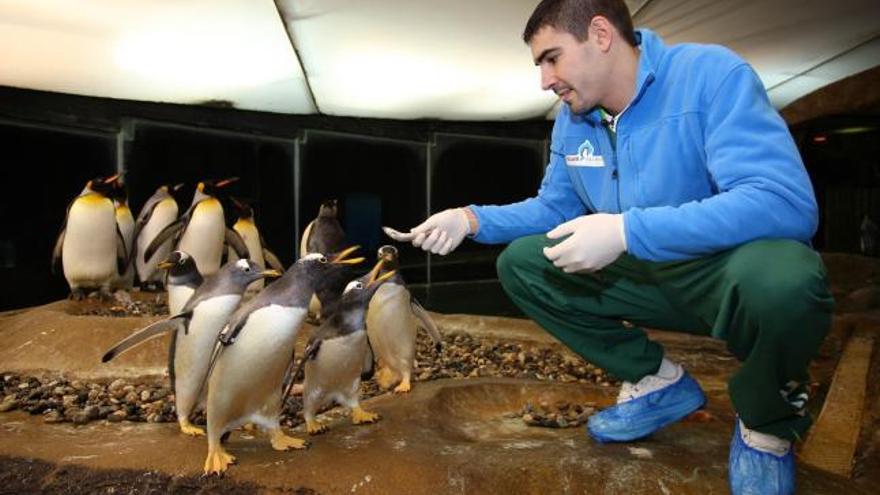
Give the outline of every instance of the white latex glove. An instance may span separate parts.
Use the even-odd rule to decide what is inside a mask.
[[[547,233],[549,239],[558,239],[570,234],[568,238],[554,246],[543,248],[544,255],[558,267],[567,273],[586,272],[594,272],[600,270],[615,260],[626,251],[626,242],[622,214],[595,213],[578,217],[562,224]]]
[[[387,234],[396,240],[403,241],[411,241],[413,245],[435,254],[446,255],[455,249],[462,241],[466,235],[470,233],[469,220],[463,208],[446,209],[431,216],[422,223],[411,229],[410,234],[398,233],[389,229],[384,230]]]

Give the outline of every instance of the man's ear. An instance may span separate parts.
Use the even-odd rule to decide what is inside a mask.
[[[607,52],[611,47],[614,36],[616,32],[613,26],[608,19],[603,16],[594,16],[590,22],[588,30],[588,39],[591,38],[597,45],[602,52]]]

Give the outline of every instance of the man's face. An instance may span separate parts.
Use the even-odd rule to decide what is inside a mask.
[[[553,90],[565,103],[569,104],[572,112],[577,113],[588,110],[598,105],[605,90],[606,57],[595,41],[597,36],[589,36],[586,41],[580,42],[570,33],[544,25],[531,39],[530,46],[534,62],[541,68],[541,85],[543,90]]]

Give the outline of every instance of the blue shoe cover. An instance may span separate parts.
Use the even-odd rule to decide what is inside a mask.
[[[626,442],[645,437],[664,427],[685,417],[705,404],[706,399],[699,385],[688,373],[684,372],[680,379],[665,387],[642,396],[605,409],[589,418],[587,428],[591,436],[599,442]]]
[[[762,452],[747,445],[741,438],[739,420],[737,419],[734,434],[731,443],[729,459],[729,481],[732,495],[790,495],[795,493],[795,463],[792,448],[784,456],[780,457],[768,452]]]

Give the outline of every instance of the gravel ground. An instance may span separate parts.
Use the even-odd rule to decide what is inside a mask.
[[[135,381],[122,379],[98,381],[68,380],[60,376],[24,376],[10,372],[0,373],[0,412],[19,410],[35,415],[40,414],[47,423],[69,422],[81,425],[95,420],[150,422],[176,422],[173,394],[167,379],[159,379]],[[616,384],[602,370],[580,360],[563,354],[556,349],[504,341],[481,340],[464,333],[446,334],[442,350],[436,351],[431,340],[420,333],[417,351],[417,367],[414,373],[414,382],[448,378],[461,379],[472,377],[507,377],[545,381],[591,383],[607,386]],[[513,417],[520,416],[529,426],[570,427],[581,425],[595,409],[595,404],[527,404]],[[281,423],[289,428],[302,424],[302,400],[300,396],[289,396],[286,401]],[[366,399],[383,393],[374,381],[362,382],[362,398]],[[194,417],[196,424],[204,424],[204,413]]]

